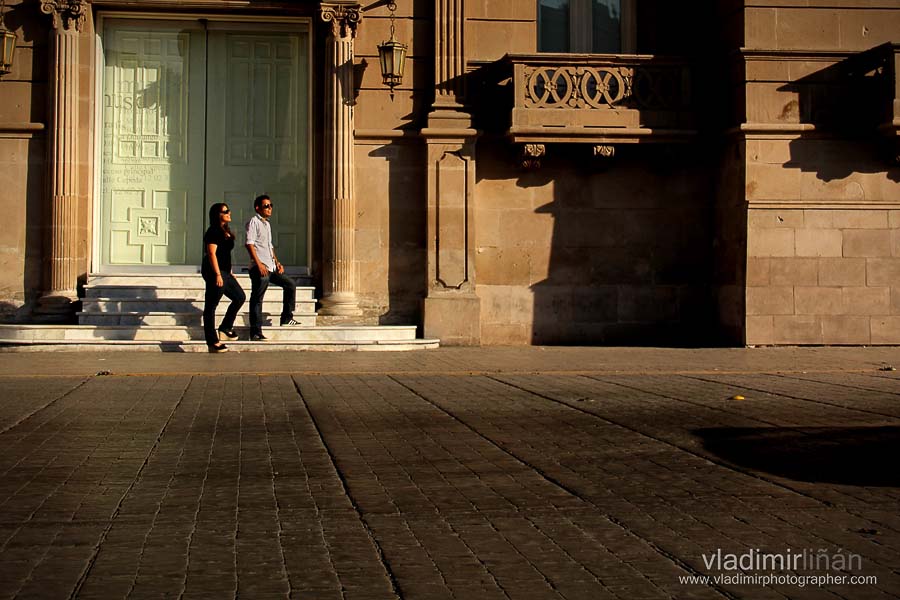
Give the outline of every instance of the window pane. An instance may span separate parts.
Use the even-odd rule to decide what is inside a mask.
[[[539,0],[539,29],[538,50],[542,52],[568,52],[570,32],[569,27],[569,0]]]
[[[592,47],[594,53],[621,53],[621,0],[592,0]]]

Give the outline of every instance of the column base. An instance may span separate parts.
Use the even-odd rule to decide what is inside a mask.
[[[329,316],[359,316],[363,314],[359,306],[359,302],[355,293],[341,292],[337,292],[329,295],[321,299],[322,308],[319,312],[320,315]]]
[[[76,314],[79,300],[77,296],[77,292],[73,291],[56,291],[50,292],[39,298],[33,313],[34,320],[39,323],[53,323],[68,324],[76,322]]]
[[[472,294],[446,294],[426,297],[423,302],[423,333],[425,338],[439,338],[442,346],[477,346],[481,344],[480,333],[480,298]]]

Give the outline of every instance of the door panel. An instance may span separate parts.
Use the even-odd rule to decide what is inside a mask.
[[[199,262],[203,203],[203,139],[205,71],[204,66],[205,38],[201,31],[156,24],[151,29],[125,21],[107,23],[104,38],[105,60],[103,106],[101,221],[102,225],[101,260],[108,265],[151,266],[195,263]]]
[[[199,264],[208,206],[224,200],[233,210],[233,229],[243,247],[244,224],[253,214],[253,197],[268,192],[277,206],[273,218],[273,235],[280,260],[288,266],[307,267],[308,221],[308,35],[302,25],[287,31],[285,26],[261,24],[251,29],[241,24],[211,23],[209,29],[199,21],[166,21],[107,19],[103,31],[104,57],[101,204],[100,211],[101,265],[134,268]],[[234,261],[240,265],[247,257],[238,250]]]
[[[207,166],[209,171],[207,201],[208,205],[225,199],[234,213],[234,229],[239,230],[238,243],[243,245],[244,225],[254,214],[253,199],[262,192],[269,194],[276,206],[272,219],[273,239],[279,259],[286,265],[307,266],[307,103],[307,46],[305,33],[271,31],[266,33],[209,31],[210,75],[208,105]]]

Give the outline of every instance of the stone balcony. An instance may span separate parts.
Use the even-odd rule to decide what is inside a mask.
[[[645,55],[589,55],[540,53],[532,55],[507,55],[493,66],[491,80],[511,91],[512,103],[503,111],[508,118],[506,134],[513,142],[522,144],[573,143],[593,144],[597,146],[653,142],[686,142],[697,136],[696,120],[692,104],[690,68],[686,60]]]

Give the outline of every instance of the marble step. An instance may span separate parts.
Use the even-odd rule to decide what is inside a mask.
[[[202,323],[202,312],[79,312],[77,321],[82,325],[109,326],[119,325],[124,326],[151,326],[160,325],[195,326],[199,327]],[[293,318],[303,326],[315,326],[317,317],[315,313],[295,313]],[[236,326],[249,326],[249,313],[242,309],[235,322]],[[263,313],[263,321],[277,322],[280,317],[280,310],[275,313]],[[225,313],[225,309],[221,303],[216,312],[218,323]]]
[[[94,314],[101,313],[160,313],[164,312],[179,313],[202,313],[204,304],[202,292],[199,296],[191,298],[111,298],[107,297],[97,298],[83,298],[82,303],[82,312]],[[281,315],[282,303],[280,290],[274,290],[271,294],[267,293],[262,304],[262,309],[264,313]],[[316,313],[315,300],[302,300],[298,299],[295,304],[295,312],[301,314],[312,314]],[[223,312],[227,308],[228,300],[224,297],[219,306]],[[241,310],[246,313],[249,309],[249,292],[247,300]]]
[[[0,325],[0,343],[10,344],[19,343],[43,343],[140,342],[162,343],[168,342],[203,341],[203,329],[198,326],[165,325],[153,326],[104,326],[82,325]],[[286,343],[310,343],[339,342],[354,343],[411,342],[416,340],[416,326],[270,326],[264,328],[264,333],[271,342]],[[234,327],[241,340],[249,340],[249,327]]]
[[[176,286],[130,285],[91,285],[85,287],[85,299],[102,298],[149,299],[188,299],[203,298],[205,292],[204,281],[200,280],[192,285]],[[304,300],[315,301],[315,287],[304,286],[296,288],[296,297],[298,301]],[[249,298],[251,286],[249,280],[239,282]],[[281,294],[281,288],[271,285],[267,291],[266,296],[272,293]]]
[[[176,288],[181,287],[203,287],[203,281],[199,272],[185,274],[132,274],[128,275],[110,274],[90,274],[85,287],[114,286],[162,287]],[[311,287],[312,281],[310,277],[298,275],[288,275],[295,281],[299,287]],[[249,275],[245,272],[239,272],[234,275],[241,285],[249,289],[250,285]]]
[[[5,341],[0,330],[0,353],[7,351],[21,352],[26,351],[44,352],[51,351],[67,352],[88,351],[93,352],[128,351],[183,352],[208,352],[205,342],[196,340],[180,341],[144,341],[126,340],[113,342],[102,340],[69,340]],[[269,341],[263,342],[227,341],[229,352],[327,351],[331,352],[348,351],[385,351],[398,352],[435,349],[439,348],[439,339],[412,339],[410,340],[390,340],[352,341],[348,340],[300,341]]]

